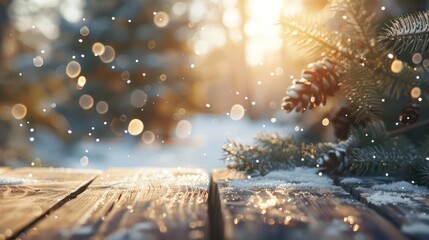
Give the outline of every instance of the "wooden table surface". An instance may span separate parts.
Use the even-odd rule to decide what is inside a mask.
[[[383,190],[372,188],[377,184],[394,182],[393,178],[361,178],[350,181],[319,176],[279,178],[250,178],[246,175],[228,170],[215,170],[211,173],[201,169],[119,168],[110,169],[105,171],[72,169],[34,168],[20,168],[16,169],[0,168],[0,239],[183,239],[352,239],[429,239],[429,197],[424,188],[420,187],[413,191],[391,191],[381,192],[390,196],[401,197],[404,201],[373,204],[370,198]],[[315,180],[319,184],[312,184]]]

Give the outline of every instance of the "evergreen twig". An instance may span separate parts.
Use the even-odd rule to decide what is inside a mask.
[[[288,39],[293,40],[293,45],[305,48],[307,52],[320,56],[320,53],[322,53],[324,57],[328,58],[337,59],[347,59],[352,61],[356,59],[355,58],[346,46],[342,40],[342,36],[338,33],[333,36],[328,34],[331,32],[318,28],[317,25],[310,25],[313,27],[308,27],[309,25],[298,23],[296,19],[290,18],[285,18],[281,23],[283,30],[283,36]]]
[[[393,137],[393,136],[397,136],[404,133],[419,127],[425,126],[425,125],[429,124],[429,118],[411,125],[405,126],[405,127],[390,131],[389,134],[389,135]],[[428,146],[429,148],[429,145]]]
[[[365,1],[345,1],[335,4],[332,9],[335,11],[339,21],[344,21],[352,29],[350,35],[355,36],[349,40],[351,41],[350,45],[352,48],[355,44],[362,52],[368,51],[371,56],[376,56],[375,39],[371,36],[375,36],[375,26],[373,23],[375,22],[376,14],[367,11],[363,5],[369,2],[364,0]]]
[[[408,96],[410,89],[415,86],[418,86],[422,83],[416,77],[423,74],[423,67],[418,67],[412,68],[408,63],[401,61],[402,69],[399,73],[395,73],[391,71],[391,66],[393,61],[398,59],[389,59],[387,56],[383,61],[382,66],[378,69],[374,70],[376,75],[375,79],[378,79],[377,86],[380,90],[384,96],[393,99],[398,99],[402,96]]]
[[[281,169],[285,170],[294,168],[299,166],[316,167],[316,159],[320,157],[321,154],[333,148],[335,146],[331,143],[319,144],[298,144],[291,136],[283,137],[277,135],[261,134],[256,137],[256,144],[252,146],[248,145],[245,145],[232,141],[227,142],[223,148],[225,155],[225,161],[228,167],[229,168],[247,172],[248,174],[257,175],[264,175],[272,170]]]
[[[383,111],[383,108],[381,100],[383,98],[377,90],[376,84],[374,80],[374,76],[373,72],[369,69],[360,65],[356,64],[352,64],[349,70],[344,74],[343,79],[342,86],[346,96],[351,104],[351,106],[354,110],[352,114],[357,124],[371,120],[375,120],[378,121]]]
[[[415,52],[427,52],[429,45],[429,10],[425,10],[427,11],[423,11],[398,17],[392,20],[390,25],[385,28],[383,33],[380,35],[378,40],[382,47],[387,50],[400,53],[407,51],[412,53]]]
[[[424,52],[429,50],[429,10],[396,18],[384,31],[375,43],[375,15],[366,11],[361,1],[344,1],[333,9],[346,23],[341,33],[332,34],[325,29],[321,29],[315,24],[306,25],[289,18],[282,22],[286,38],[293,40],[295,45],[306,48],[309,52],[333,60],[323,60],[329,63],[335,62],[338,69],[319,63],[318,67],[309,72],[304,72],[303,78],[288,89],[287,107],[281,106],[287,111],[294,109],[300,111],[317,106],[325,101],[327,96],[337,92],[338,88],[343,90],[353,109],[352,117],[355,121],[355,126],[347,140],[335,144],[331,143],[307,144],[297,142],[291,137],[264,134],[257,137],[255,145],[250,146],[232,142],[227,143],[224,148],[227,164],[231,168],[253,174],[264,174],[275,169],[289,169],[298,166],[314,166],[318,163],[325,164],[325,170],[331,173],[347,173],[357,175],[395,175],[429,187],[429,136],[427,136],[418,149],[401,134],[410,130],[429,124],[429,119],[398,129],[388,132],[381,118],[383,108],[382,97],[397,98],[408,95],[411,88],[417,86],[424,87],[425,80],[419,78],[428,76],[425,66],[410,67],[406,62],[401,62],[402,69],[392,69],[391,65],[396,59],[388,56],[391,52],[418,51]],[[335,79],[335,84],[321,83],[328,79]]]

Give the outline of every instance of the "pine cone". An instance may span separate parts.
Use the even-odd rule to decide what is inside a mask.
[[[402,124],[407,125],[415,123],[419,119],[420,115],[420,108],[417,103],[412,103],[406,106],[401,109],[401,113],[399,117],[399,122]]]
[[[327,95],[332,96],[339,88],[339,76],[336,71],[334,62],[326,59],[325,60],[309,65],[310,70],[305,70],[302,74],[302,78],[299,80],[294,80],[291,86],[287,90],[287,96],[283,99],[282,108],[288,112],[291,112],[294,108],[296,112],[303,112],[309,108],[309,110],[321,104],[325,105]]]
[[[331,121],[334,127],[334,132],[337,139],[341,140],[345,140],[349,137],[350,131],[351,128],[354,123],[354,119],[351,115],[351,109],[348,107],[342,107],[336,114],[334,118]]]
[[[317,160],[318,167],[322,168],[321,172],[326,173],[342,173],[346,171],[348,167],[348,161],[345,150],[339,149],[337,150],[331,150],[326,154]]]

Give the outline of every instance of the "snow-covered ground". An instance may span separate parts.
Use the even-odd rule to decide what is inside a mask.
[[[136,141],[135,137],[127,136],[118,141],[100,139],[100,141],[82,141],[72,146],[66,146],[55,138],[45,133],[40,133],[34,142],[34,153],[41,161],[43,166],[104,169],[112,167],[142,167],[146,166],[157,167],[195,167],[208,169],[221,168],[225,166],[222,160],[222,146],[228,139],[235,140],[245,143],[251,143],[256,135],[262,132],[286,134],[296,126],[281,124],[270,119],[254,121],[244,118],[238,121],[234,121],[229,116],[209,115],[197,115],[189,120],[192,127],[192,132],[188,137],[184,138],[175,137],[172,144],[146,144],[141,141]]]

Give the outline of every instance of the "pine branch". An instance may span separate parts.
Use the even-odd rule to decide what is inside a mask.
[[[281,136],[277,134],[273,134],[261,133],[256,136],[255,139],[259,145],[266,148],[269,147],[273,147],[283,149],[288,147],[291,145],[296,145],[296,140],[292,137],[281,137]]]
[[[424,71],[423,67],[417,67],[413,68],[405,62],[401,61],[402,66],[402,70],[398,73],[392,72],[391,67],[394,60],[399,61],[396,59],[393,60],[386,57],[384,57],[383,65],[375,71],[376,75],[376,79],[378,79],[377,85],[380,90],[386,97],[394,99],[398,99],[402,96],[408,96],[410,89],[415,86],[419,86],[422,82],[416,77],[419,76],[424,75],[423,71]]]
[[[348,140],[350,142],[349,146],[354,148],[357,147],[361,148],[363,147],[370,146],[376,144],[382,144],[390,141],[388,133],[383,122],[381,121],[369,121],[362,124],[357,127],[352,129],[351,136]]]
[[[385,175],[385,174],[397,176],[403,176],[410,165],[412,163],[417,159],[416,154],[410,146],[399,145],[391,143],[392,144],[381,144],[369,146],[362,148],[355,148],[351,153],[349,157],[349,165],[350,163],[349,173],[356,175]]]
[[[356,123],[350,137],[345,141],[334,144],[329,143],[311,144],[298,143],[291,137],[264,134],[257,136],[255,146],[245,145],[229,141],[224,147],[225,156],[228,167],[251,174],[265,174],[272,170],[289,169],[299,166],[321,167],[328,173],[342,173],[347,172],[358,175],[395,175],[407,179],[412,179],[421,184],[429,186],[429,147],[429,137],[425,138],[419,150],[404,137],[397,136],[410,129],[429,123],[428,120],[388,133],[381,118],[383,111],[382,97],[397,98],[408,95],[412,87],[419,86],[423,89],[421,76],[429,76],[424,66],[411,67],[407,64],[388,57],[388,53],[408,51],[412,52],[429,50],[429,11],[422,12],[397,18],[385,30],[378,38],[378,42],[381,46],[375,47],[375,15],[365,10],[361,1],[343,1],[335,9],[335,14],[343,20],[338,31],[333,33],[326,29],[320,29],[317,24],[306,24],[287,17],[282,23],[285,37],[291,39],[295,45],[306,49],[315,55],[333,60],[324,60],[314,64],[309,70],[303,72],[301,79],[294,80],[293,85],[288,88],[287,95],[283,101],[282,108],[289,112],[293,110],[300,112],[325,104],[327,96],[332,96],[339,88],[343,90],[353,109],[352,117]],[[401,68],[392,67],[392,63],[399,64]]]
[[[375,46],[376,42],[375,37],[375,31],[376,23],[375,25],[376,14],[371,12],[367,11],[365,7],[368,1],[343,1],[333,6],[332,9],[336,14],[338,20],[346,23],[348,28],[352,31],[348,34],[354,38],[350,38],[350,46],[352,47],[357,46],[355,47],[364,53],[368,51],[371,56],[375,56],[376,54]]]
[[[392,136],[397,136],[411,130],[424,126],[428,124],[429,124],[429,118],[424,120],[423,120],[411,125],[406,126],[402,128],[396,129],[389,132],[389,136],[394,137]],[[429,145],[428,146],[429,148]]]
[[[409,173],[407,176],[405,176],[407,180],[412,181],[420,185],[423,185],[429,187],[429,162],[423,155],[423,158],[418,161],[416,161],[412,164],[410,168]]]
[[[264,175],[273,170],[285,169],[292,169],[299,166],[316,167],[316,159],[319,158],[320,154],[327,151],[333,147],[331,143],[312,145],[314,144],[297,144],[292,137],[281,137],[278,135],[273,135],[263,134],[256,137],[257,142],[255,146],[250,146],[241,144],[234,142],[229,142],[225,144],[223,149],[225,154],[224,158],[229,168],[246,172],[253,175]]]
[[[304,48],[310,54],[316,55],[318,57],[323,57],[341,60],[343,59],[346,60],[353,61],[355,58],[352,52],[346,46],[343,41],[341,34],[339,33],[332,34],[332,32],[327,30],[322,30],[315,24],[305,24],[297,22],[295,18],[287,18],[280,21],[283,28],[283,36],[287,39],[291,40],[292,44],[300,48]]]
[[[411,163],[406,170],[405,174],[403,176],[404,179],[414,182],[420,185],[423,185],[429,187],[429,135],[426,135],[424,139],[419,145],[419,146],[416,150],[417,153],[415,154],[416,158],[416,160]]]
[[[371,120],[378,121],[383,111],[382,101],[381,103],[382,96],[377,90],[374,73],[368,68],[355,64],[351,64],[350,69],[344,74],[342,83],[342,87],[344,90],[347,98],[350,102],[351,106],[353,110],[352,116],[354,117],[358,126],[362,122],[366,122]]]
[[[283,137],[279,135],[275,134],[260,134],[255,137],[258,146],[264,149],[274,152],[288,150],[286,151],[294,152],[296,157],[301,159],[302,162],[304,160],[309,163],[304,163],[310,166],[314,166],[315,160],[317,156],[324,152],[331,150],[335,145],[330,143],[309,144],[301,143],[297,143],[295,139],[289,136]]]
[[[418,52],[427,52],[429,45],[429,11],[423,11],[398,17],[392,20],[391,25],[385,28],[383,33],[381,33],[378,40],[382,47],[387,50],[394,52],[401,53],[406,51],[411,53]]]
[[[349,138],[344,141],[342,141],[335,145],[333,150],[323,152],[322,157],[317,160],[318,164],[322,172],[336,174],[341,174],[349,171],[351,167],[356,167],[356,163],[353,161],[349,161],[353,151],[368,147],[371,147],[375,145],[387,145],[392,143],[386,132],[383,122],[370,121],[358,126],[354,128]],[[372,162],[362,160],[358,164],[358,169],[364,168],[370,168],[369,164]],[[362,170],[364,173],[366,170]]]

